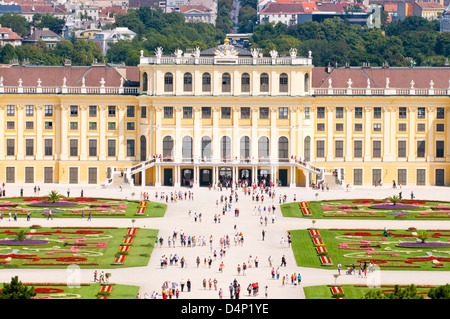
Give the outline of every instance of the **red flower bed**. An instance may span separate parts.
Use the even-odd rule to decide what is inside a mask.
[[[35,288],[34,290],[36,293],[45,294],[60,293],[64,292],[64,289],[56,288],[52,288],[43,287],[39,288]]]

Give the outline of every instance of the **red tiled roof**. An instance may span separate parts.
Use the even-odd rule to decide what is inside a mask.
[[[304,13],[304,9],[302,4],[298,3],[292,4],[294,3],[269,3],[261,12],[260,14],[289,14]]]
[[[389,12],[397,12],[398,10],[398,5],[395,3],[388,3],[384,4],[384,11]]]
[[[444,9],[447,8],[438,2],[415,2],[416,5],[423,9]]]
[[[1,24],[0,26],[0,33],[5,33],[10,35],[8,39],[4,38],[1,40],[21,40],[22,38],[17,34],[10,29],[9,28],[1,27]]]
[[[180,8],[180,12],[184,13],[189,11],[192,10],[197,10],[203,12],[207,12],[211,11],[209,9],[202,5],[181,5]]]
[[[28,13],[32,14],[37,13],[52,13],[54,12],[54,8],[50,5],[22,5],[22,13]]]

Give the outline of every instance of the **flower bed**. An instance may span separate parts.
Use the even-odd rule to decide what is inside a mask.
[[[392,204],[379,204],[370,206],[370,208],[377,209],[389,209],[387,210],[394,209],[414,209],[418,208],[418,206],[402,204],[398,204],[398,203],[394,205]]]
[[[332,294],[343,293],[343,291],[341,287],[337,286],[332,286],[330,289]]]
[[[308,203],[303,201],[299,203],[301,209],[302,208],[307,208],[308,207]]]
[[[317,245],[316,250],[318,254],[323,254],[327,253],[327,251],[325,247],[326,246],[318,246]]]
[[[315,246],[323,246],[325,245],[322,240],[323,239],[317,238],[313,238],[313,242]]]
[[[128,232],[127,232],[126,236],[134,236],[136,233],[137,229],[135,228],[129,228]]]
[[[310,229],[309,232],[310,236],[313,237],[320,237],[320,235],[318,231],[319,230],[314,229]]]
[[[38,207],[58,207],[71,206],[75,206],[79,204],[77,202],[63,201],[51,202],[45,201],[41,201],[43,202],[33,202],[28,204],[29,206]]]
[[[19,246],[38,245],[43,245],[48,243],[48,241],[46,240],[38,240],[34,239],[18,240],[14,239],[8,240],[10,239],[6,239],[4,240],[0,240],[0,245],[8,245]]]
[[[333,265],[332,261],[331,260],[328,256],[319,256],[320,261],[323,267],[324,266],[328,266]]]
[[[311,216],[312,214],[308,208],[303,208],[301,209],[304,216]]]

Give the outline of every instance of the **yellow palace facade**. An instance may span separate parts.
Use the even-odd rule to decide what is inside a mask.
[[[4,135],[0,140],[0,180],[9,183],[43,183],[116,185],[125,183],[144,186],[207,186],[218,182],[237,181],[252,183],[273,181],[282,186],[307,186],[319,182],[339,187],[347,184],[362,186],[377,183],[411,185],[450,185],[449,109],[450,68],[422,68],[360,67],[322,68],[314,67],[312,54],[301,58],[294,49],[286,56],[281,56],[275,51],[264,57],[259,50],[248,51],[225,44],[203,51],[197,49],[164,55],[161,47],[150,57],[141,55],[139,67],[112,67],[96,64],[89,67],[62,66],[56,67],[6,65],[0,68],[0,134]]]

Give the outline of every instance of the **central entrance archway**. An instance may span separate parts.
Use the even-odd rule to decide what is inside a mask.
[[[232,173],[232,169],[229,167],[223,167],[219,169],[219,180],[222,184],[224,186],[228,184],[232,183],[232,177],[233,179]]]

